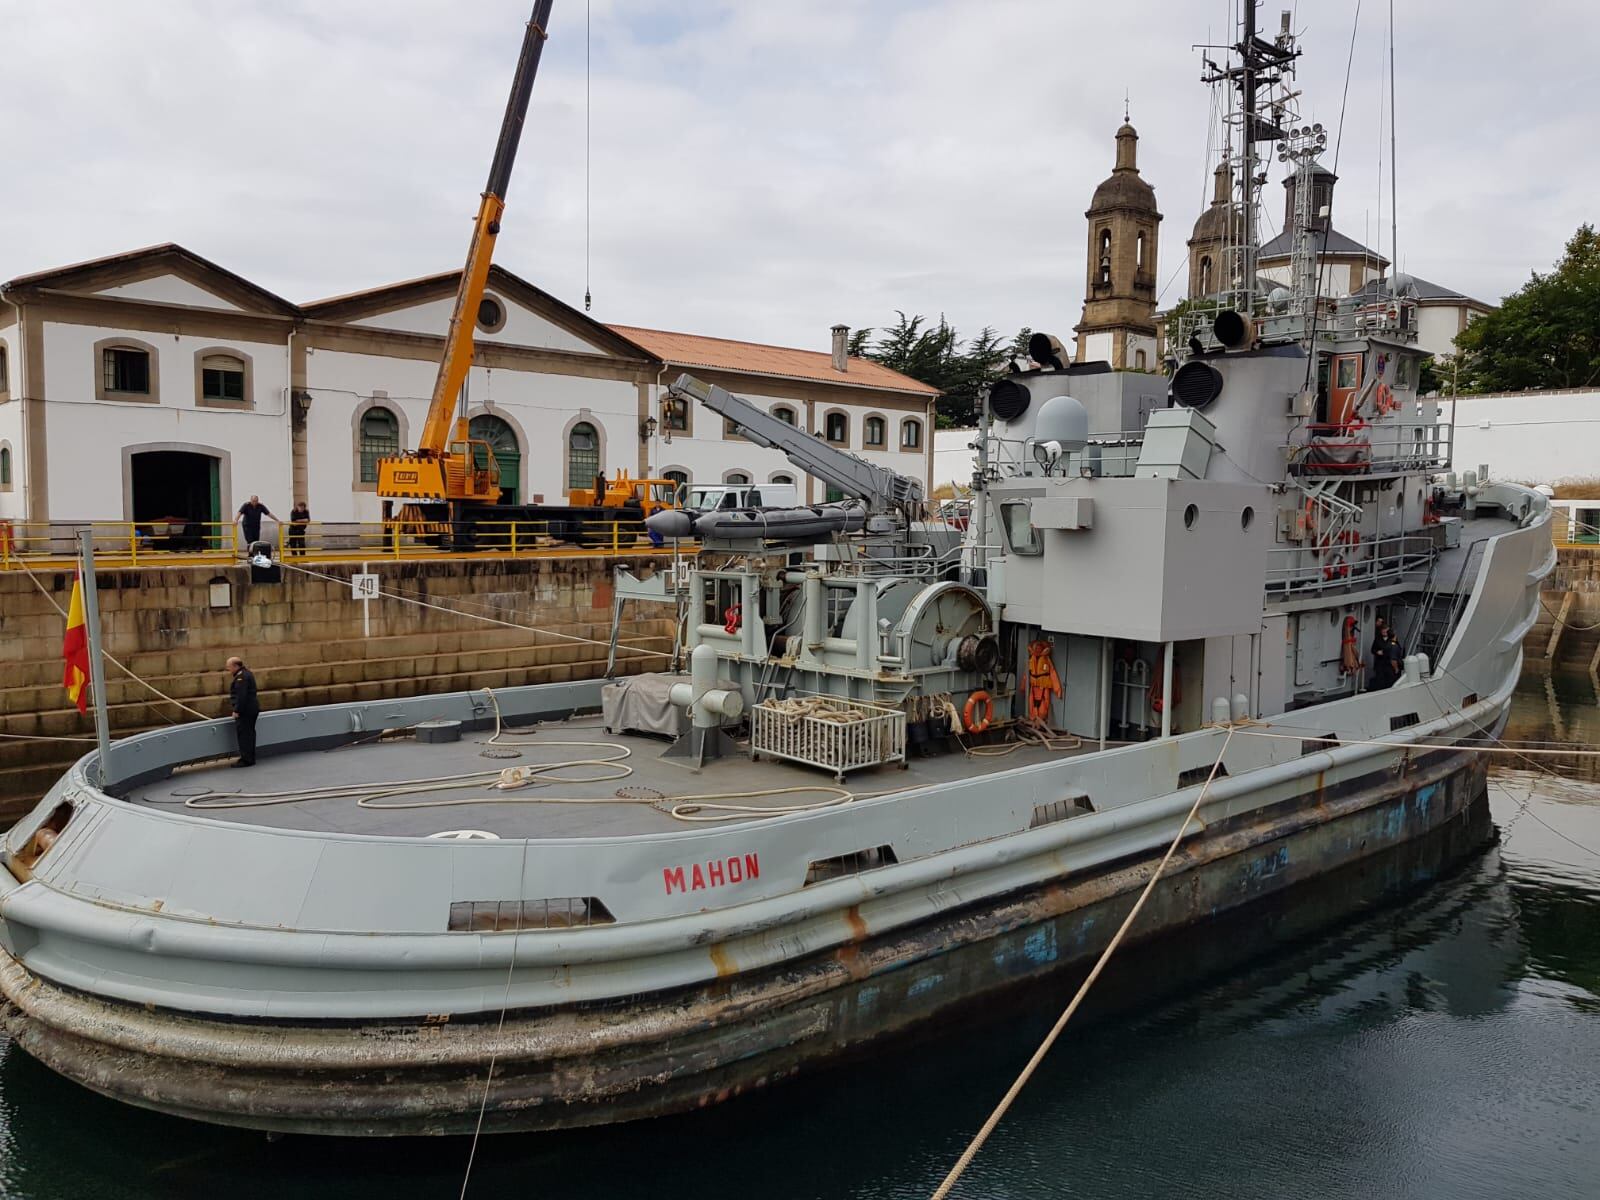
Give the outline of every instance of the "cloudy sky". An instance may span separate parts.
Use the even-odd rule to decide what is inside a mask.
[[[1212,111],[1193,44],[1224,39],[1235,0],[590,0],[557,0],[496,257],[506,266],[577,306],[589,280],[598,319],[824,348],[831,323],[882,326],[897,309],[948,316],[964,334],[990,323],[1008,334],[1024,324],[1068,335],[1082,308],[1087,198],[1110,168],[1126,90],[1140,135],[1140,164],[1166,214],[1159,253],[1164,304],[1181,298],[1183,244],[1205,194]],[[8,76],[0,279],[152,243],[174,240],[300,302],[453,267],[462,261],[530,0],[0,0]],[[1589,60],[1600,39],[1600,7],[1589,0],[1397,0],[1400,263],[1412,272],[1492,301],[1551,263],[1577,224],[1597,217],[1600,171],[1589,123],[1600,106],[1600,77]],[[1363,0],[1334,204],[1336,225],[1389,251],[1387,129],[1381,122],[1388,4]],[[1290,0],[1307,52],[1299,74],[1306,116],[1336,129],[1357,0]],[[1276,169],[1266,208],[1271,233],[1282,217]],[[1275,32],[1282,3],[1267,3],[1260,20]]]

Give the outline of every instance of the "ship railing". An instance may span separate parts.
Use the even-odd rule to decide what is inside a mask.
[[[1265,588],[1269,594],[1305,595],[1337,590],[1364,589],[1414,576],[1425,579],[1438,552],[1433,536],[1412,533],[1358,541],[1317,541],[1270,550]]]
[[[386,522],[264,521],[259,535],[274,559],[325,563],[424,559],[470,555],[485,557],[556,557],[612,555],[657,549],[636,518],[630,521],[512,521],[476,523],[469,541],[443,523],[394,521]],[[105,566],[237,565],[247,559],[251,548],[238,524],[174,518],[142,521],[69,521],[35,522],[0,520],[0,570],[57,569],[75,562],[77,530],[90,529],[97,562]],[[679,542],[679,550],[693,551],[695,543]]]
[[[991,435],[988,441],[988,466],[998,477],[1051,475],[1069,477],[1085,475],[1099,477],[1130,477],[1134,475],[1145,435],[1143,430],[1092,434],[1083,449],[1067,453],[1047,468],[1039,455],[1037,439],[1010,439]]]
[[[1451,464],[1454,431],[1450,425],[1371,425],[1357,420],[1346,423],[1313,423],[1305,426],[1305,439],[1283,446],[1288,455],[1288,473],[1301,478],[1341,478],[1375,474],[1446,470]]]

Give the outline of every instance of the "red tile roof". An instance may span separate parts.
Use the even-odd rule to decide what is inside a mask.
[[[938,390],[873,361],[851,356],[846,372],[835,371],[830,353],[613,324],[609,328],[672,365],[761,375],[889,391],[931,398],[940,394]]]

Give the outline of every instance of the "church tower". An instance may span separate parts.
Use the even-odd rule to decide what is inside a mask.
[[[1187,297],[1193,299],[1215,295],[1232,286],[1230,251],[1242,241],[1243,231],[1242,217],[1232,199],[1232,166],[1225,160],[1215,168],[1213,195],[1209,206],[1197,219],[1188,243],[1189,261]]]
[[[1097,187],[1088,212],[1088,268],[1083,317],[1076,328],[1078,361],[1108,361],[1113,368],[1157,369],[1155,323],[1158,225],[1163,217],[1157,209],[1153,187],[1139,175],[1136,158],[1138,134],[1126,121],[1116,132],[1116,163],[1112,174]]]

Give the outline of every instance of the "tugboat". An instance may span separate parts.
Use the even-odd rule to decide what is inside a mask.
[[[648,675],[263,713],[251,777],[218,769],[233,748],[226,721],[138,734],[81,759],[5,839],[0,877],[0,1022],[21,1048],[72,1080],[128,1103],[220,1124],[340,1136],[591,1126],[700,1107],[814,1068],[1094,960],[1173,839],[1182,840],[1130,938],[1206,940],[1220,918],[1267,904],[1307,925],[1300,886],[1345,871],[1424,877],[1482,844],[1485,742],[1501,731],[1553,552],[1545,497],[1477,471],[1452,474],[1450,429],[1419,385],[1414,302],[1396,293],[1382,305],[1318,297],[1308,201],[1296,232],[1308,252],[1292,284],[1262,290],[1254,270],[1257,142],[1311,172],[1322,131],[1296,122],[1285,75],[1298,51],[1290,34],[1263,41],[1247,2],[1243,35],[1215,82],[1239,93],[1239,241],[1219,294],[1178,321],[1170,378],[1071,361],[1048,336],[985,395],[973,505],[964,529],[925,520],[921,484],[823,443],[731,393],[682,377],[673,398],[708,407],[845,498],[787,512],[660,513],[650,519],[662,536],[698,535],[698,556],[683,571],[617,581],[622,597],[679,608],[684,652]],[[1395,634],[1369,668],[1365,646],[1381,617]]]

